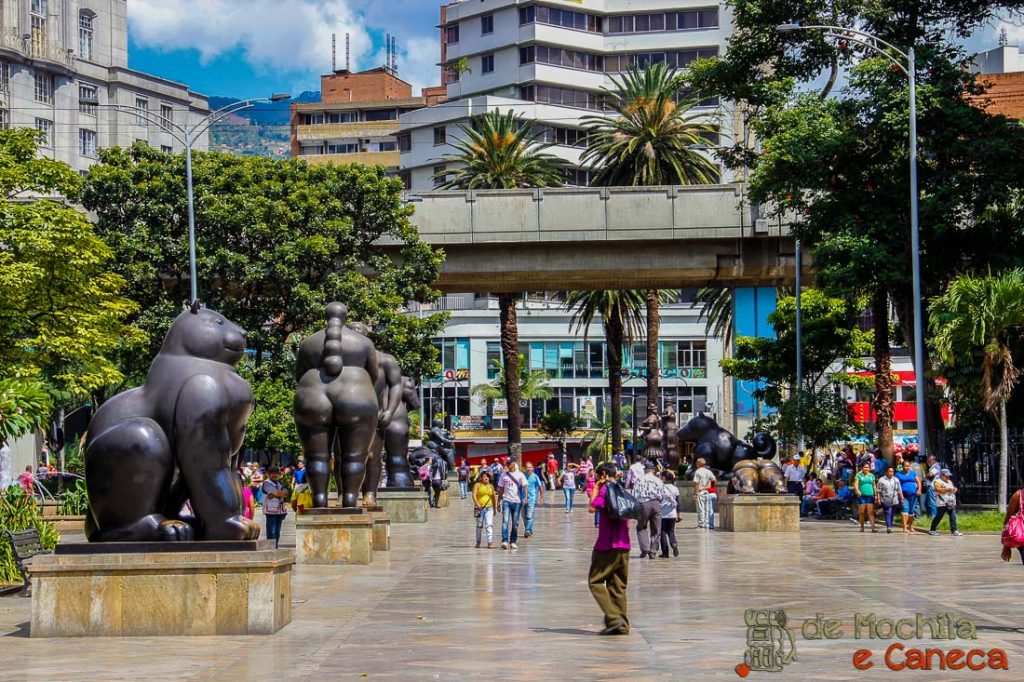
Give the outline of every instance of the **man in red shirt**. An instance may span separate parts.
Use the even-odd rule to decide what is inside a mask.
[[[558,463],[555,457],[554,453],[549,453],[546,463],[547,481],[550,490],[556,490],[556,482],[558,466]]]
[[[627,592],[630,544],[628,519],[613,519],[607,510],[607,484],[616,480],[614,465],[604,463],[597,468],[596,493],[588,508],[591,513],[599,512],[599,529],[592,556],[588,579],[590,591],[604,613],[605,627],[599,634],[606,635],[625,635],[630,631],[627,613]]]

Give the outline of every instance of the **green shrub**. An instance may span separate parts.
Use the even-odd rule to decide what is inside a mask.
[[[55,548],[59,540],[59,535],[54,524],[42,520],[42,510],[37,500],[27,494],[17,485],[0,494],[0,531],[6,530],[17,531],[35,527],[39,533],[43,547],[47,549]],[[21,577],[15,564],[9,543],[4,538],[0,543],[0,584],[19,582]]]
[[[60,504],[58,510],[58,514],[64,516],[83,516],[88,514],[89,506],[88,494],[85,481],[78,478],[70,489],[66,489],[60,500]]]

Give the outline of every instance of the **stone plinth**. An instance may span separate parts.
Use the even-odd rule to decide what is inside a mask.
[[[445,489],[440,491],[438,495],[438,508],[443,508],[449,506],[449,489]]]
[[[373,551],[389,551],[391,547],[390,530],[391,521],[388,512],[381,510],[379,511],[370,511],[369,513],[373,521],[372,541]]]
[[[296,514],[296,560],[298,564],[326,565],[368,564],[372,561],[374,520],[371,515],[360,510],[356,513],[331,514],[329,510],[314,514]]]
[[[785,494],[758,494],[756,495],[720,495],[718,507],[719,517],[719,528],[724,531],[739,532],[800,532],[800,501],[796,496]]]
[[[678,481],[676,484],[680,492],[680,500],[682,513],[696,513],[696,502],[693,497],[695,488],[694,482],[692,481]]]
[[[402,491],[390,491],[382,489],[377,493],[377,503],[388,512],[391,523],[426,523],[427,517],[428,503],[424,492],[412,490]]]
[[[30,637],[52,637],[86,637],[271,635],[291,622],[291,571],[296,558],[291,550],[266,549],[254,551],[143,552],[126,554],[59,554],[35,557],[31,567],[33,587]]]

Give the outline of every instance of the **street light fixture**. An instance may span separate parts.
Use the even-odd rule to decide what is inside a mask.
[[[905,52],[870,33],[856,29],[825,25],[804,25],[789,23],[777,26],[778,32],[791,32],[801,30],[822,31],[826,37],[834,38],[847,44],[857,45],[885,57],[909,78],[909,134],[911,225],[911,243],[914,331],[914,360],[916,392],[915,396],[920,454],[927,455],[925,409],[923,312],[922,307],[921,288],[917,143],[916,78],[915,51],[912,46]]]
[[[148,109],[115,103],[101,104],[97,98],[80,98],[80,104],[108,108],[131,113],[157,126],[167,133],[185,149],[186,157],[186,177],[188,208],[188,230],[190,285],[190,304],[198,300],[196,261],[194,194],[192,167],[192,146],[215,123],[230,115],[251,107],[260,102],[278,102],[290,99],[292,95],[285,93],[276,93],[264,98],[252,98],[232,103],[210,113],[195,123],[178,124],[161,116],[154,116]]]

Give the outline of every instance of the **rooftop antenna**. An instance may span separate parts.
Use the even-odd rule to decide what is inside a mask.
[[[391,55],[390,51],[391,47],[391,34],[386,32],[385,39],[385,48],[386,52],[384,65],[386,69],[390,69]]]
[[[1002,26],[1000,29],[998,42],[999,46],[1008,46],[1008,35],[1006,27]]]
[[[346,44],[345,63],[345,69],[347,72],[351,72],[350,65],[350,34],[346,32],[345,37]]]
[[[397,50],[397,36],[392,36],[391,48],[392,58],[392,69],[396,75],[398,73]]]
[[[336,33],[332,33],[332,73],[337,71],[336,64],[336,51]]]

